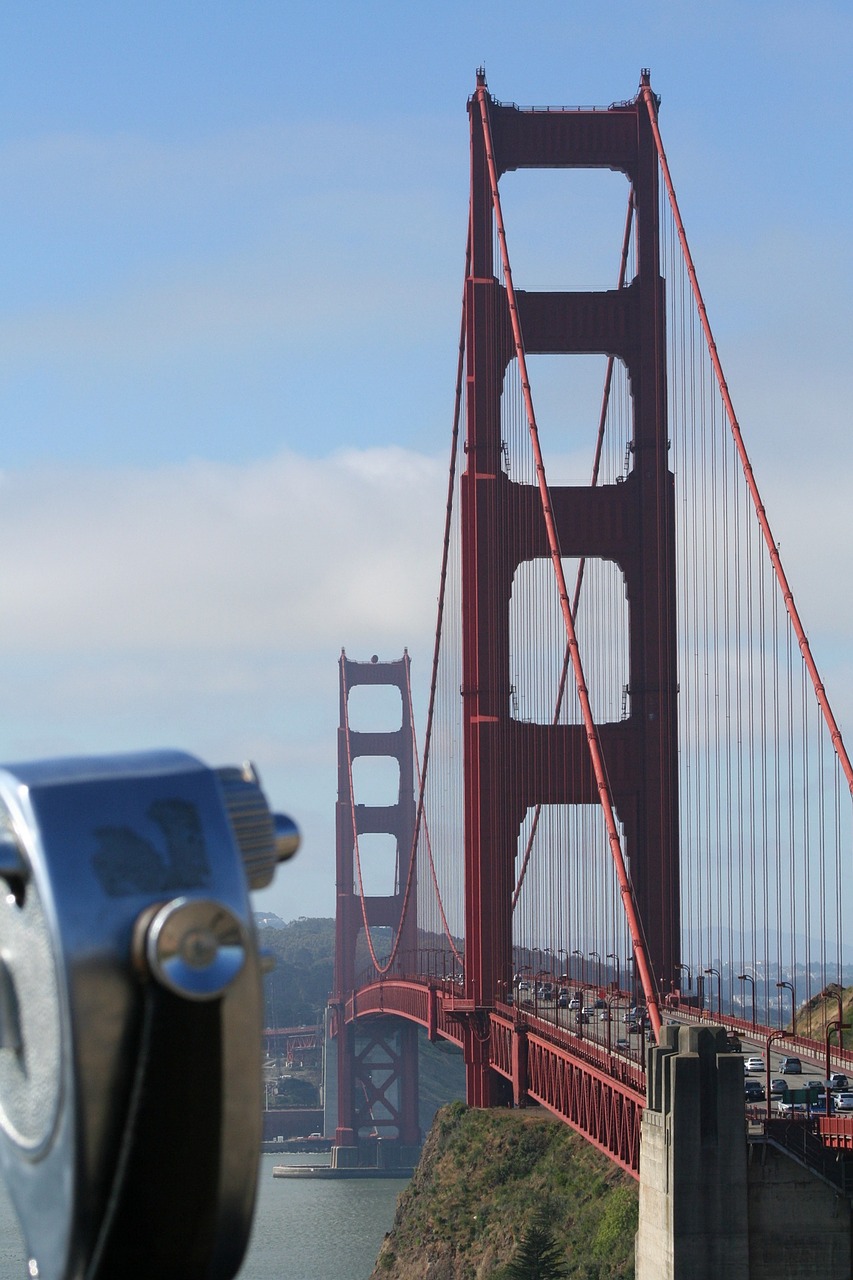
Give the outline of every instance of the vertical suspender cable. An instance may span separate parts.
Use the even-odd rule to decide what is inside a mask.
[[[822,713],[851,792],[853,795],[853,768],[843,742],[841,732],[832,712],[796,606],[766,514],[723,372],[683,225],[658,125],[653,93],[648,83],[642,83],[641,90],[648,112],[664,179],[677,228],[703,330],[734,440],[764,539],[787,610]]]

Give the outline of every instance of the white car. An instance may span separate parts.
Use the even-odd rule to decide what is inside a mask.
[[[747,1073],[755,1072],[762,1073],[766,1071],[764,1059],[758,1056],[752,1056],[745,1059],[744,1068]]]
[[[841,1112],[853,1111],[853,1091],[841,1091],[835,1095],[834,1100],[835,1110]]]

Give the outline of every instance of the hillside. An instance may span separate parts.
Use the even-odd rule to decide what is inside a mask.
[[[437,1115],[412,1182],[400,1198],[394,1224],[381,1249],[371,1280],[497,1280],[534,1224],[544,1221],[565,1260],[565,1275],[582,1280],[612,1280],[633,1276],[633,1244],[637,1221],[638,1185],[567,1127],[540,1109],[477,1111],[457,1102],[442,1109]]]
[[[795,1028],[797,1034],[824,1043],[827,1023],[838,1019],[840,998],[843,1014],[843,1021],[851,1028],[843,1032],[843,1046],[848,1049],[853,1048],[853,1009],[853,988],[843,988],[835,984],[831,984],[797,1009]],[[832,1045],[837,1046],[841,1043],[837,1031],[833,1036]]]

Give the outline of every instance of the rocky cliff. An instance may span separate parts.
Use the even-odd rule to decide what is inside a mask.
[[[516,1258],[534,1223],[545,1224],[564,1257],[565,1275],[584,1280],[608,1280],[633,1276],[633,1244],[637,1221],[638,1185],[570,1129],[540,1109],[479,1111],[456,1102],[438,1111],[413,1180],[400,1198],[393,1226],[383,1244],[371,1280],[499,1280],[507,1263]]]

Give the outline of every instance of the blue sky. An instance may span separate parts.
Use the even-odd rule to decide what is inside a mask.
[[[842,726],[849,708],[853,609],[836,584],[851,580],[849,363],[853,274],[850,245],[853,13],[847,3],[422,3],[91,3],[38,3],[5,5],[0,24],[0,589],[3,602],[0,758],[158,746],[182,746],[214,764],[255,758],[275,805],[292,811],[306,829],[305,851],[260,902],[286,916],[333,913],[337,657],[414,653],[416,678],[427,679],[461,291],[468,175],[466,102],[481,62],[495,97],[525,104],[601,104],[633,96],[644,65],[662,99],[661,124],[693,251],[730,384],[817,655],[836,677]]]

